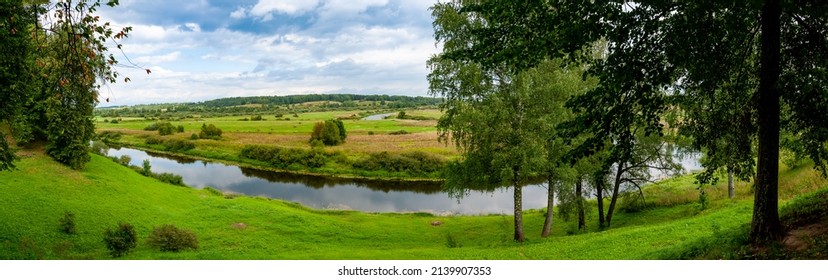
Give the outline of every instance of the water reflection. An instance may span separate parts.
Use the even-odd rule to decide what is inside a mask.
[[[110,156],[130,155],[132,165],[141,165],[144,159],[149,160],[154,172],[168,172],[181,175],[187,185],[198,188],[210,186],[220,190],[254,196],[262,196],[297,202],[310,207],[323,209],[350,209],[371,212],[428,212],[438,214],[487,214],[494,213],[505,214],[512,213],[513,201],[511,189],[504,189],[489,193],[479,192],[471,192],[462,199],[457,200],[440,191],[440,185],[432,182],[391,182],[312,176],[266,171],[204,161],[146,152],[134,149],[125,148],[117,149],[113,148],[107,151]],[[523,204],[525,209],[542,208],[546,203],[546,189],[538,185],[524,186],[524,199]]]

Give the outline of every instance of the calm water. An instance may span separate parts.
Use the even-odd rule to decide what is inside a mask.
[[[362,118],[362,120],[382,120],[394,114],[395,113],[387,113],[383,114],[380,114],[372,115]]]
[[[167,172],[181,175],[185,183],[192,187],[201,188],[208,186],[224,191],[228,191],[253,196],[262,196],[297,202],[310,207],[321,209],[350,209],[371,212],[428,212],[438,214],[507,214],[513,212],[513,198],[511,189],[505,189],[491,193],[479,192],[472,192],[459,201],[442,192],[439,184],[419,182],[415,183],[344,179],[319,176],[310,176],[259,170],[152,153],[127,148],[113,149],[108,150],[108,156],[127,155],[131,157],[131,165],[140,166],[145,159],[149,159],[153,172]],[[546,189],[538,185],[525,186],[523,204],[525,209],[543,208],[546,204]]]
[[[182,176],[185,184],[197,188],[208,186],[221,190],[252,196],[262,196],[296,202],[318,209],[347,209],[371,212],[427,212],[437,214],[508,214],[513,212],[513,195],[511,189],[506,188],[493,192],[471,192],[463,198],[458,200],[441,191],[440,183],[420,182],[395,182],[336,178],[321,176],[301,175],[255,169],[153,153],[129,148],[113,148],[108,150],[108,156],[128,155],[131,159],[131,165],[140,166],[145,159],[149,159],[153,172],[168,172]],[[523,201],[524,209],[544,208],[546,204],[546,188],[541,185],[529,185],[524,188]],[[698,154],[678,159],[686,170],[697,170],[701,168],[698,163]],[[656,178],[670,176],[654,170],[650,172]]]

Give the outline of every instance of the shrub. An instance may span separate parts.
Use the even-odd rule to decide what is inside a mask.
[[[252,121],[262,121],[263,119],[261,115],[255,115],[257,116],[253,116],[249,119]]]
[[[190,138],[191,140],[195,140],[199,139],[199,135],[194,133],[192,134],[191,134]]]
[[[183,125],[179,125],[177,128],[177,132],[182,133],[184,132],[184,128]]]
[[[374,135],[375,134],[374,131],[368,131],[368,133],[366,134],[370,135]]]
[[[148,245],[166,252],[177,252],[186,249],[198,249],[198,241],[195,235],[192,231],[184,229],[180,229],[172,225],[167,224],[153,229],[147,241]]]
[[[142,165],[141,174],[145,176],[149,176],[152,174],[151,169],[151,165],[149,160],[148,159],[144,159],[146,160],[143,160]]]
[[[314,168],[322,167],[327,160],[327,156],[324,150],[318,149],[304,150],[306,149],[290,148],[272,147],[256,145],[248,145],[243,147],[240,153],[241,157],[267,162],[277,168],[288,169],[292,166],[296,167],[299,166]]]
[[[72,234],[76,233],[76,230],[75,217],[74,213],[70,212],[67,211],[61,219],[59,220],[60,224],[60,228],[61,232],[68,234]]]
[[[136,247],[137,241],[137,237],[134,228],[131,224],[121,222],[115,229],[107,229],[104,233],[104,237],[103,239],[112,257],[119,257],[129,253],[129,251]]]
[[[395,131],[390,133],[390,135],[403,135],[408,134],[410,133],[405,130],[398,130],[400,131]]]
[[[189,141],[176,139],[172,139],[165,141],[163,144],[165,148],[165,150],[170,151],[176,152],[179,151],[186,151],[195,148],[195,144]]]
[[[182,176],[170,173],[152,173],[151,176],[156,179],[163,182],[175,185],[182,186],[186,186],[183,181],[183,180]]]
[[[385,152],[371,154],[366,158],[357,161],[353,163],[354,167],[366,170],[384,170],[394,172],[407,172],[413,174],[421,174],[441,171],[447,164],[445,159],[441,157],[429,154],[424,152],[417,151],[415,152],[408,152],[400,154]]]
[[[118,124],[119,122],[119,120],[115,119],[114,119],[109,122],[112,124]]]
[[[161,144],[165,141],[164,140],[160,138],[152,136],[150,136],[145,139],[145,143],[150,145]]]
[[[113,131],[103,131],[99,133],[98,132],[97,137],[98,139],[104,142],[110,142],[118,140],[121,138],[122,134],[121,132]]]
[[[178,129],[171,124],[167,122],[164,122],[159,125],[158,129],[159,135],[170,135],[174,134],[177,130]]]
[[[345,141],[343,137],[344,132],[340,130],[340,125],[344,131],[344,127],[341,121],[337,120],[328,120],[324,122],[319,122],[315,124],[312,132],[310,141],[318,140],[326,145],[330,146],[337,145]]]
[[[208,124],[203,124],[199,136],[199,138],[204,139],[218,139],[220,138],[222,134],[222,130],[216,127],[216,126],[212,124],[206,125]]]
[[[122,165],[127,166],[129,165],[131,161],[131,157],[130,157],[127,155],[123,155],[119,158],[118,159],[118,163]]]

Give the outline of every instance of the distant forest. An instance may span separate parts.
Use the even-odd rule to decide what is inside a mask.
[[[238,97],[224,98],[200,102],[140,105],[121,107],[105,107],[96,109],[95,115],[106,117],[120,117],[124,116],[143,117],[155,117],[172,116],[184,114],[217,115],[235,115],[255,113],[298,113],[310,111],[341,110],[361,109],[374,110],[428,107],[435,107],[443,102],[441,98],[424,97],[376,95],[336,94],[310,94],[306,95],[272,96]],[[311,102],[315,104],[306,104]]]

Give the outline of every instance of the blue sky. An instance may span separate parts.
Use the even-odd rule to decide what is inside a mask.
[[[141,69],[118,68],[119,73],[132,79],[129,83],[120,82],[102,87],[101,100],[109,98],[109,102],[102,102],[99,106],[201,101],[222,97],[330,93],[381,94],[421,96],[427,95],[426,60],[439,50],[433,38],[432,20],[428,9],[437,0],[257,0],[237,1],[197,0],[191,1],[121,0],[119,7],[99,9],[100,15],[117,27],[133,26],[129,38],[121,42],[126,56],[118,58],[124,63],[128,60],[153,72],[149,76]]]

